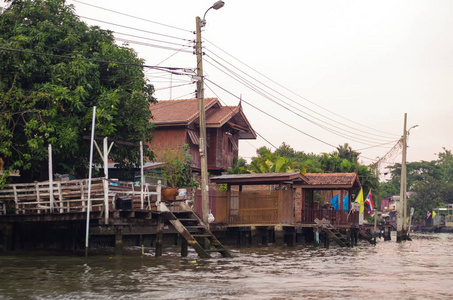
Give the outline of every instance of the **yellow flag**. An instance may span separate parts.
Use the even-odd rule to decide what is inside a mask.
[[[364,209],[364,204],[363,193],[363,189],[361,189],[356,199],[355,198],[355,202],[358,202],[360,205],[360,213],[363,213]]]
[[[409,223],[410,217],[407,217],[407,223]]]
[[[436,212],[434,211],[433,210],[432,217],[433,219],[436,215]]]

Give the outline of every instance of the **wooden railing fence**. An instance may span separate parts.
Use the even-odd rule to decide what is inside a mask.
[[[0,190],[0,214],[27,214],[60,213],[75,212],[86,211],[88,204],[88,179],[80,179],[82,180],[59,181],[54,181],[51,186],[48,181],[22,184],[11,184],[3,186]],[[134,208],[143,208],[149,210],[153,209],[153,205],[160,193],[160,185],[156,186],[145,184],[142,192],[141,187],[134,186],[133,182],[123,182],[102,178],[93,178],[91,181],[91,192],[90,197],[91,207],[91,211],[99,211],[108,209],[105,215],[108,216],[108,210],[115,210],[115,200],[121,197],[130,197]],[[104,185],[105,180],[108,184]]]
[[[307,224],[311,224],[315,223],[315,219],[324,219],[328,220],[332,224],[338,225],[342,225],[359,224],[359,216],[358,212],[347,212],[346,214],[344,210],[339,210],[338,212],[333,209],[304,209],[302,212],[302,223]]]

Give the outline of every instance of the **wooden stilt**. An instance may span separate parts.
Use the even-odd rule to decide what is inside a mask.
[[[157,223],[156,242],[156,249],[155,256],[158,257],[162,256],[163,238],[163,231],[164,223],[161,215],[159,215],[158,218]]]
[[[116,229],[115,236],[115,254],[122,254],[123,242],[122,237],[123,239],[122,230],[122,226],[118,226]]]
[[[184,238],[182,238],[181,245],[181,256],[183,257],[187,257],[188,255],[188,243],[186,239]]]

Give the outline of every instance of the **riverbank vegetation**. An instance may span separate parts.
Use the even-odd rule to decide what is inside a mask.
[[[95,135],[100,137],[136,143],[150,141],[152,125],[149,121],[152,117],[149,106],[155,100],[153,96],[154,87],[146,81],[142,66],[143,60],[139,59],[135,51],[126,45],[118,46],[115,42],[112,32],[93,26],[88,26],[75,15],[73,7],[60,0],[11,1],[10,5],[2,14],[0,20],[0,154],[4,164],[5,173],[16,170],[20,171],[22,181],[47,180],[47,145],[52,143],[54,171],[58,173],[69,173],[78,178],[84,178],[88,172],[89,141],[83,138],[90,135],[93,106],[97,106]],[[109,157],[127,168],[139,162],[139,148],[115,144]],[[152,152],[145,148],[145,156],[152,160]],[[8,176],[0,176],[0,180],[5,180]]]
[[[375,193],[379,193],[379,180],[372,166],[367,166],[359,163],[358,160],[360,153],[355,151],[346,143],[337,147],[335,151],[328,153],[315,154],[302,151],[297,151],[284,142],[280,147],[273,152],[266,147],[262,147],[257,150],[257,156],[253,158],[249,165],[244,159],[235,160],[233,167],[229,171],[236,174],[245,173],[287,172],[316,173],[352,173],[356,172],[365,191],[372,189]]]
[[[451,151],[444,148],[442,152],[438,153],[438,160],[429,161],[411,162],[407,163],[407,191],[412,192],[408,198],[408,210],[414,206],[414,220],[419,221],[426,219],[427,211],[431,211],[435,208],[439,207],[443,207],[448,203],[453,203],[453,155]],[[391,179],[387,182],[381,184],[381,196],[385,197],[398,194],[400,189],[401,164],[396,164],[389,167],[391,170]]]

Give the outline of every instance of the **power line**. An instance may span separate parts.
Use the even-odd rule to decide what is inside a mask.
[[[35,55],[39,55],[55,57],[64,58],[74,60],[79,60],[95,62],[114,64],[120,65],[133,66],[152,69],[168,72],[173,74],[182,75],[190,75],[192,74],[179,73],[174,71],[181,71],[185,72],[190,69],[174,67],[167,67],[153,66],[141,64],[128,63],[124,62],[114,61],[108,61],[100,59],[94,58],[72,57],[74,56],[60,55],[56,54],[44,53],[34,51],[17,49],[12,49],[8,48],[0,47],[0,50],[15,52],[32,54]]]
[[[251,75],[240,69],[224,59],[218,55],[212,52],[212,54],[228,64],[240,72],[251,78],[253,80],[274,92],[282,97],[283,97],[307,110],[312,112],[326,119],[330,122],[333,122],[340,125],[354,130],[360,132],[373,135],[373,140],[376,140],[376,136],[386,138],[384,139],[388,140],[388,138],[383,136],[367,132],[340,122],[332,118],[326,116],[306,106],[279,92],[273,88],[266,84],[260,81]],[[234,72],[207,54],[205,55],[232,73],[239,77],[243,78],[243,77]],[[317,120],[336,127],[336,126],[324,121],[305,112],[304,113]],[[361,136],[367,138],[368,137],[358,133],[353,133],[349,130],[343,129],[345,131],[353,134],[357,136]],[[294,108],[302,112],[300,109],[296,108],[290,104],[280,99],[278,99],[287,105],[289,105]],[[256,85],[247,80],[251,84],[255,86]]]
[[[128,29],[142,32],[156,35],[170,38],[177,39],[185,41],[191,41],[188,39],[186,39],[169,35],[159,33],[145,30],[127,26],[114,23],[100,20],[92,18],[81,16],[79,14],[79,17],[90,20],[106,24],[124,28]]]
[[[189,82],[191,83],[187,83],[173,86],[166,87],[160,88],[156,88],[155,91],[165,90],[166,89],[180,87],[190,85],[194,83],[195,82]]]
[[[243,99],[240,98],[224,88],[210,80],[205,78],[205,80],[213,84],[219,88],[223,90],[234,97],[235,97],[245,103],[259,111],[264,114],[281,123],[305,135],[322,143],[335,148],[337,147],[333,145],[320,139],[313,136],[305,132],[304,132],[297,128],[273,116],[261,109],[248,102]]]
[[[148,43],[131,40],[119,38],[116,38],[117,41],[127,42],[128,43],[151,47],[163,49],[167,50],[171,50],[179,52],[190,53],[191,55],[192,51],[187,50],[177,49],[165,46],[152,44]]]
[[[234,59],[255,72],[282,88],[289,92],[306,101],[326,111],[343,119],[351,122],[366,128],[391,136],[396,136],[393,134],[389,133],[376,129],[370,127],[349,119],[325,108],[306,98],[294,92],[265,75],[253,68],[248,65],[227,52],[214,44],[205,38],[204,37],[205,40],[221,51]]]
[[[130,36],[128,37],[130,37],[143,39],[151,41],[165,43],[167,44],[188,48],[192,46],[188,45],[184,45],[172,42],[165,41],[156,39],[149,38],[141,36],[124,33],[115,31],[112,32],[118,35]]]
[[[224,104],[224,106],[228,107],[232,112],[232,109],[228,106],[227,106],[225,102],[221,100],[221,98],[212,90],[210,86],[205,83],[204,83],[207,88],[208,86],[208,88],[217,98],[218,99]],[[270,145],[276,149],[279,149],[274,145],[273,145],[270,141],[265,138],[254,129],[253,130],[254,132],[265,141]]]
[[[155,24],[171,28],[179,30],[188,32],[192,32],[193,31],[177,27],[170,25],[164,24],[159,22],[153,21],[146,19],[123,13],[116,11],[112,10],[102,7],[87,3],[77,0],[72,0],[72,1],[100,9],[111,12],[129,17],[140,20]]]
[[[363,144],[373,146],[368,142],[370,141],[359,140],[354,137],[352,137],[336,130],[329,128],[310,119],[298,113],[279,103],[253,85],[253,84],[248,81],[240,76],[239,77],[247,83],[244,83],[228,74],[225,72],[219,69],[221,71],[232,78],[243,84],[254,91],[270,101],[285,109],[299,117],[325,130],[335,134],[343,137]],[[294,107],[294,106],[288,105],[291,107],[295,109],[300,111],[300,110]],[[281,101],[286,104],[288,104],[287,103],[281,100],[279,101]],[[312,117],[311,114],[310,117]]]

